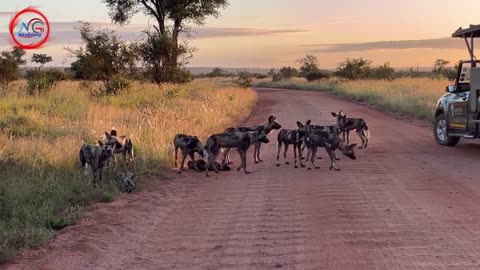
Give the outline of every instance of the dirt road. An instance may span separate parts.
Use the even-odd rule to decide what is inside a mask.
[[[168,181],[158,182],[147,190],[109,204],[101,205],[79,224],[62,230],[49,244],[39,250],[30,252],[3,269],[299,269],[337,269],[341,270],[404,269],[458,270],[480,269],[480,168],[480,144],[463,142],[455,148],[440,147],[435,144],[430,128],[415,126],[404,121],[396,120],[360,105],[353,104],[323,93],[259,89],[259,105],[247,124],[261,123],[272,113],[287,128],[294,128],[296,120],[312,119],[315,124],[334,122],[329,112],[344,109],[349,115],[366,118],[372,135],[368,150],[357,150],[358,161],[348,160],[344,157],[338,162],[341,172],[329,171],[326,158],[320,161],[321,170],[294,169],[292,165],[278,168],[274,165],[276,133],[271,135],[272,142],[263,148],[265,163],[253,166],[250,154],[247,166],[255,172],[250,177],[236,171],[222,174],[208,179],[202,174],[187,172]],[[351,140],[359,141],[354,133]],[[236,151],[231,155],[237,159]]]

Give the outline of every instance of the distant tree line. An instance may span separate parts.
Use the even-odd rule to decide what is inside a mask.
[[[313,55],[307,55],[295,61],[301,65],[298,70],[293,67],[282,67],[277,71],[274,69],[270,70],[269,75],[273,81],[288,80],[293,77],[302,77],[309,81],[313,81],[334,76],[351,80],[375,79],[382,80],[392,80],[396,78],[406,77],[419,78],[417,77],[443,78],[454,79],[456,75],[457,65],[453,68],[446,67],[450,62],[443,59],[436,60],[431,71],[420,71],[418,67],[405,70],[396,70],[390,66],[389,62],[384,63],[383,65],[373,66],[371,61],[363,58],[347,58],[338,65],[335,71],[329,71],[324,69],[320,69],[317,57]]]

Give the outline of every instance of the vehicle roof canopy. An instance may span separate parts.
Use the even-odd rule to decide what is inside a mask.
[[[468,28],[462,29],[461,27],[455,31],[452,35],[452,37],[460,38],[471,37],[480,37],[480,25],[470,25],[470,27]]]

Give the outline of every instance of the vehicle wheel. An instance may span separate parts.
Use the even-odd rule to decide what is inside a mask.
[[[441,114],[436,117],[435,121],[434,130],[433,130],[435,138],[438,144],[445,146],[454,146],[459,143],[460,137],[448,136],[447,133],[447,122],[444,114]]]

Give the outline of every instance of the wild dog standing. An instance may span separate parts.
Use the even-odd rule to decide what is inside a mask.
[[[301,122],[297,121],[297,129],[281,129],[277,137],[277,166],[280,166],[279,159],[281,148],[284,144],[284,151],[283,156],[285,160],[285,164],[289,166],[289,162],[287,161],[286,154],[290,145],[293,145],[294,157],[294,162],[295,168],[298,168],[297,161],[297,150],[298,154],[300,160],[302,157],[302,151],[301,147],[307,130],[305,126]]]
[[[179,174],[183,171],[184,167],[184,162],[188,154],[192,161],[195,161],[194,154],[197,153],[200,155],[203,155],[203,149],[204,151],[203,145],[200,140],[196,136],[192,136],[183,134],[178,134],[174,136],[175,158],[175,167],[177,167],[178,153],[179,148],[182,152],[182,159],[181,166],[179,170]],[[198,171],[200,170],[196,167],[196,163],[194,163],[194,169]]]
[[[330,170],[334,169],[337,171],[341,170],[336,167],[335,150],[340,149],[342,153],[350,158],[355,160],[356,158],[354,151],[356,144],[348,145],[344,143],[344,141],[339,138],[339,136],[325,131],[319,130],[311,130],[313,131],[308,131],[305,137],[305,142],[307,149],[307,167],[310,171],[310,161],[316,169],[320,168],[315,164],[315,158],[317,151],[318,147],[326,148],[325,149],[329,156],[331,161]]]
[[[276,121],[276,117],[270,116],[267,121],[267,122],[261,125],[254,126],[248,127],[233,127],[229,128],[224,131],[226,133],[235,132],[239,132],[258,131],[263,128],[266,135],[270,134],[274,130],[279,130],[282,126]],[[261,142],[256,142],[254,150],[254,159],[255,165],[263,161],[260,154]],[[224,151],[224,161],[228,164],[232,164],[232,163],[229,157],[230,147]]]
[[[117,161],[117,160],[115,156],[117,154],[122,154],[124,158],[127,163],[134,163],[133,143],[130,137],[124,135],[120,136],[117,136],[117,131],[114,129],[112,129],[109,134],[110,136],[115,138],[117,142],[116,143],[114,147],[114,154],[112,158],[115,165]],[[102,140],[103,143],[106,143],[106,137],[103,137]]]
[[[324,125],[326,126],[318,125],[313,125],[311,124],[311,120],[308,120],[306,123],[306,128],[307,126],[308,130],[319,130],[327,132],[332,134],[339,135],[341,132],[340,127],[337,125],[339,124],[331,125]],[[303,142],[301,148],[301,156],[303,160],[303,152],[306,146],[304,142],[302,141]],[[317,159],[322,159],[322,157],[318,156],[317,155]],[[336,158],[337,157],[334,157],[338,160],[340,160]]]
[[[241,165],[237,168],[237,172],[238,171],[243,168],[244,172],[247,174],[251,173],[246,170],[246,153],[251,145],[257,143],[269,143],[268,139],[263,128],[258,131],[238,132],[234,132],[218,134],[213,135],[208,138],[204,148],[204,159],[206,163],[206,176],[209,177],[208,170],[212,165],[220,152],[221,148],[236,148],[240,155],[241,159]],[[214,166],[215,172],[218,173],[218,170],[216,166]]]
[[[113,145],[109,144],[103,144],[100,140],[98,145],[84,144],[81,148],[79,154],[80,159],[82,167],[85,167],[85,173],[87,173],[87,168],[89,164],[92,168],[93,174],[93,185],[95,189],[97,186],[97,178],[100,183],[102,179],[102,170],[106,161],[110,159],[113,155]]]
[[[365,120],[361,118],[347,118],[347,116],[342,110],[338,114],[334,112],[330,113],[337,119],[337,123],[341,130],[343,134],[343,139],[345,142],[345,133],[346,135],[346,143],[349,144],[349,134],[351,130],[356,130],[357,135],[359,136],[362,142],[360,149],[367,148],[370,135],[368,126]]]

